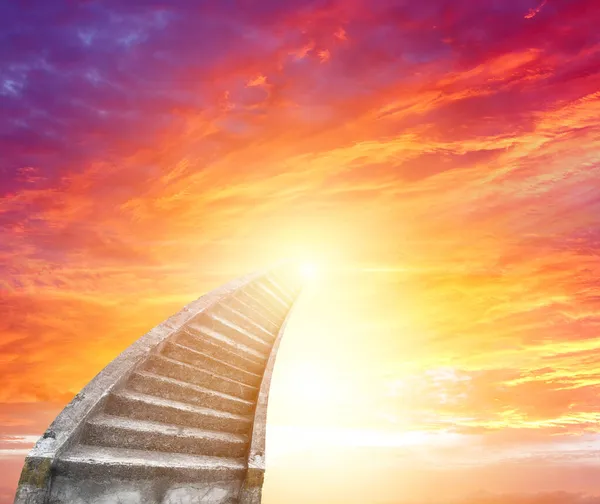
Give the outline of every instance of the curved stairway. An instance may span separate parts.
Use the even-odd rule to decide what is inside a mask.
[[[271,373],[282,326],[300,289],[296,277],[282,270],[251,277],[228,287],[200,310],[185,309],[165,324],[171,331],[130,366],[120,365],[121,373],[109,370],[108,389],[98,391],[103,385],[103,372],[61,413],[32,451],[24,467],[15,503],[170,504],[260,502],[260,488],[240,500],[240,493],[247,475],[252,437],[262,436],[255,444],[264,448],[264,433],[266,410],[255,416],[259,396],[266,405],[270,375],[261,388],[266,367]],[[91,406],[79,406],[94,391],[99,399]],[[129,364],[132,359],[125,355],[123,359]],[[54,449],[46,449],[55,440]]]

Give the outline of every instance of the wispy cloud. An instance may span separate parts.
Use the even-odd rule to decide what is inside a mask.
[[[530,19],[534,17],[538,14],[539,14],[543,7],[547,4],[547,0],[543,0],[543,1],[538,7],[530,9],[528,13],[525,15],[525,19]]]

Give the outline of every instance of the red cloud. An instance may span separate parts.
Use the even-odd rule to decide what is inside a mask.
[[[530,9],[528,13],[524,16],[526,20],[527,19],[530,19],[536,16],[542,9],[547,3],[547,0],[543,0],[543,1],[538,7],[534,9]]]

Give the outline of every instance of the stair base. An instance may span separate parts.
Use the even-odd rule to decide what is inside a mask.
[[[173,454],[80,445],[60,457],[56,462],[49,503],[56,504],[235,504],[245,473],[245,460]]]
[[[50,499],[51,504],[232,504],[236,503],[242,481],[226,481],[206,483],[179,483],[166,480],[115,480],[108,482],[103,482],[91,479],[74,479],[62,476],[56,476],[53,482]]]

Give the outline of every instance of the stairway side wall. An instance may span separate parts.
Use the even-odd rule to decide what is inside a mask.
[[[265,452],[267,420],[268,399],[272,377],[280,344],[288,322],[295,306],[294,302],[280,328],[267,362],[259,392],[252,430],[251,442],[248,457],[248,465],[247,474],[240,493],[239,504],[261,504],[264,480],[266,456]]]

